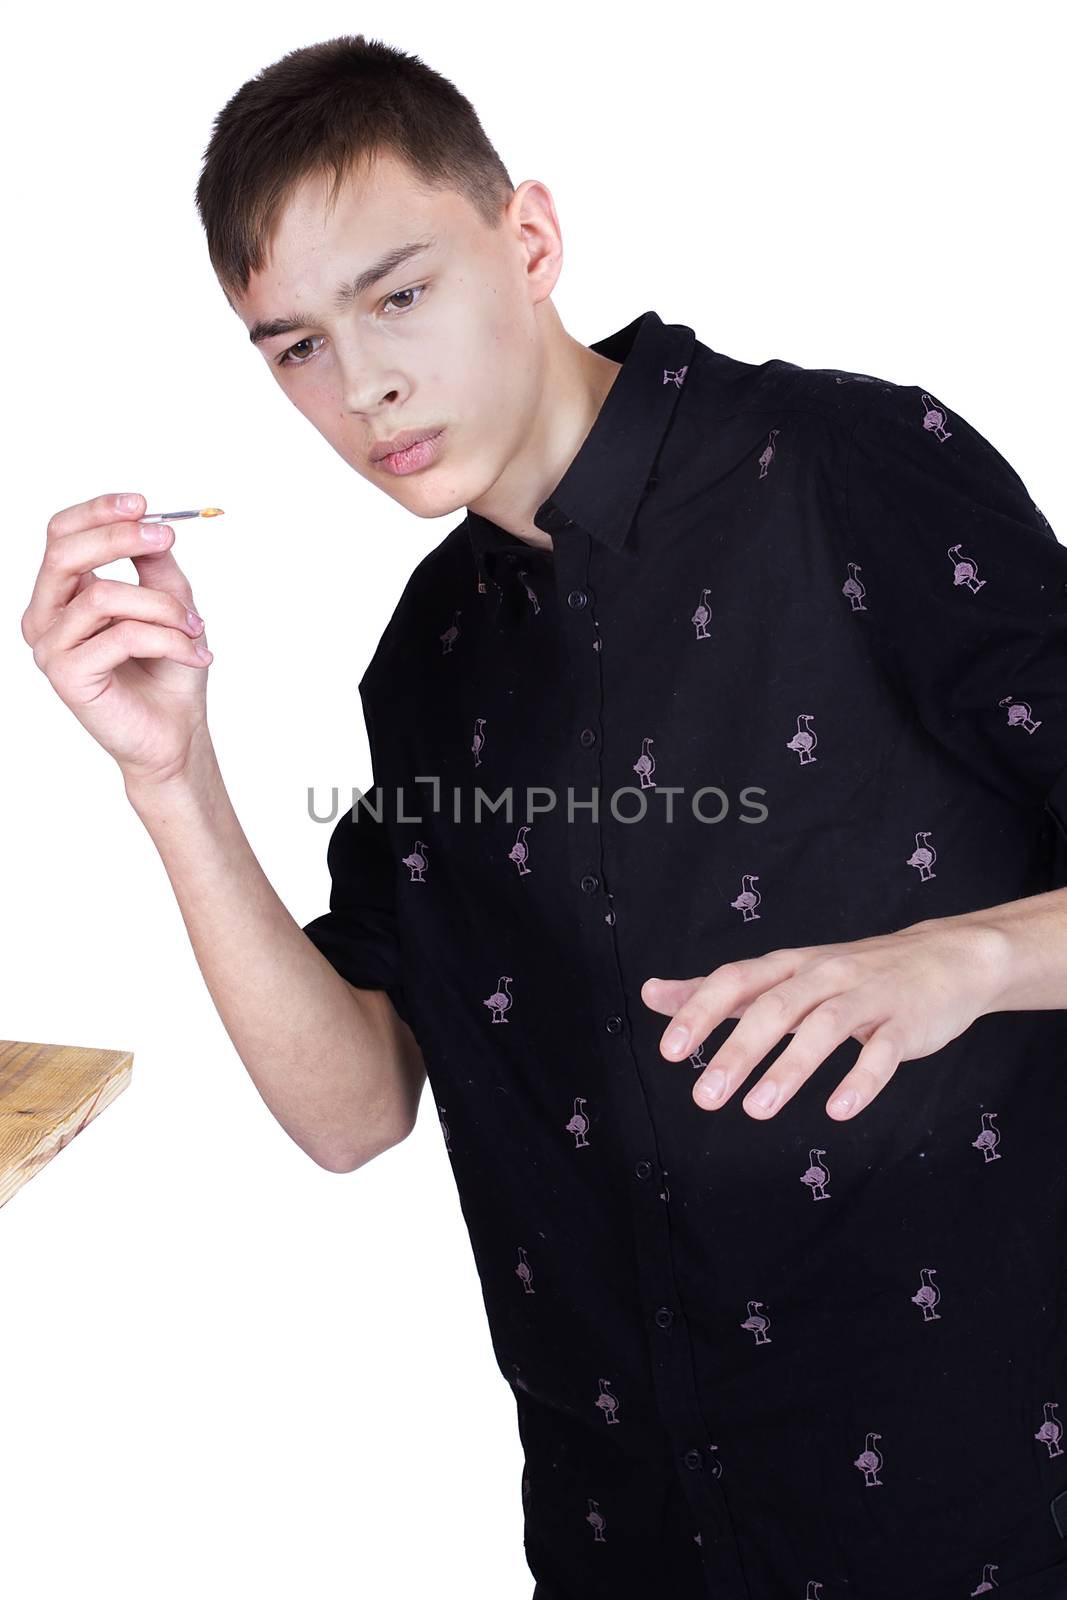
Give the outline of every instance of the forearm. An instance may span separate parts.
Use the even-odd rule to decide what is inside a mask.
[[[207,732],[185,777],[154,788],[127,790],[128,798],[154,841],[173,889],[201,972],[231,1041],[266,1105],[296,1143],[321,1166],[348,1171],[403,1137],[406,1108],[399,1103],[404,1063],[414,1042],[384,993],[356,990],[342,978],[305,935],[264,875],[230,802]]]
[[[1067,1009],[1067,888],[1061,888],[941,921],[948,925],[965,923],[986,931],[991,942],[993,988],[984,1009],[988,1012],[1026,1010]]]

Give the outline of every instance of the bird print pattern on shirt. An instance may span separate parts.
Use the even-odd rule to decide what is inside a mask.
[[[931,1279],[937,1267],[919,1267],[920,1288],[900,1287],[920,1310],[923,1325],[941,1321],[941,1291]],[[800,757],[790,767],[810,767],[816,764],[814,722],[818,712],[796,712],[796,730],[783,746]],[[852,1463],[862,1475],[864,1487],[883,1487],[884,1457],[876,1445],[884,1435],[872,1428],[866,1432],[864,1449]],[[806,1171],[798,1179],[815,1201],[832,1199],[825,1149],[811,1149]],[[987,580],[977,578],[977,563],[969,556],[961,557],[958,543],[948,550],[955,586],[977,596]],[[933,829],[914,831],[915,849],[905,862],[918,871],[920,883],[934,879]],[[741,874],[742,892],[729,903],[747,923],[758,920],[762,897],[755,887],[760,874]],[[589,1525],[592,1543],[602,1544],[610,1505],[591,1484],[584,1519]],[[753,1335],[754,1345],[771,1345],[766,1301],[751,1299],[741,1329]],[[1045,1420],[1032,1437],[1047,1446],[1049,1457],[1062,1454],[1060,1425],[1055,1415],[1058,1400],[1045,1401]],[[982,1111],[982,1130],[973,1142],[986,1164],[999,1160],[1000,1133],[993,1123],[996,1112]],[[948,414],[925,392],[922,428],[941,444],[954,436],[947,428]],[[574,1136],[574,1149],[589,1148],[587,1097],[575,1094],[572,1115],[563,1128]],[[500,976],[496,991],[481,1003],[490,1010],[492,1023],[506,1023],[512,1003],[511,976]],[[610,1379],[597,1376],[599,1393],[591,1403],[603,1412],[607,1424],[619,1424],[621,1406]],[[859,580],[860,564],[848,561],[849,578],[840,591],[848,598],[852,615],[867,611],[867,589]],[[1033,733],[1042,723],[1032,719],[1029,703],[1006,695],[997,704],[1008,708],[1007,723]],[[518,1266],[510,1266],[524,1296],[534,1294],[533,1280],[536,1267],[525,1246],[518,1245]],[[652,778],[656,763],[651,753],[653,734],[642,738],[642,754],[630,769],[639,775],[642,789],[657,787]],[[409,869],[409,882],[426,883],[427,846],[420,838],[402,861]],[[689,620],[697,640],[709,639],[710,587],[704,587],[699,605]],[[527,825],[523,825],[506,857],[516,865],[520,879],[529,875]],[[784,429],[771,427],[758,460],[760,481],[766,480],[780,446],[776,444]],[[486,717],[477,718],[471,747],[475,767],[481,765]],[[516,574],[526,590],[531,618],[539,617],[542,608],[529,582],[528,568]],[[443,654],[450,654],[460,637],[456,609],[451,626],[440,636]],[[663,383],[675,382],[680,389],[687,367],[664,371]],[[718,1478],[723,1470],[718,1444],[708,1441],[706,1449],[716,1452],[713,1473]],[[695,1071],[704,1067],[704,1043],[688,1058]],[[448,1154],[453,1153],[443,1107],[437,1107]],[[879,381],[859,374],[838,376],[837,382],[875,383]],[[990,1574],[998,1568],[989,1562],[976,1593],[992,1586]],[[822,1591],[822,1579],[808,1579],[808,1596]],[[524,1471],[523,1495],[529,1497],[529,1478]],[[702,1543],[700,1532],[693,1535],[694,1543]],[[602,641],[597,637],[592,648],[599,649]],[[522,1379],[516,1379],[516,1387],[526,1388]],[[614,922],[613,910],[604,920]],[[479,580],[479,594],[487,591]],[[580,1505],[573,1514],[583,1517]],[[692,1115],[703,1115],[694,1105]]]
[[[533,608],[535,614],[539,613],[541,609],[540,602],[535,591],[527,580],[529,575],[525,569],[518,569],[517,576],[521,582],[522,582],[529,600]]]
[[[511,992],[507,986],[514,980],[509,976],[501,976],[497,988],[492,995],[483,1000],[483,1004],[492,1011],[492,1024],[509,1022],[505,1014],[510,1008],[513,1002]]]
[[[424,882],[426,869],[428,862],[428,847],[420,840],[416,840],[414,848],[411,852],[402,857],[402,864],[410,869],[409,882]]]
[[[517,838],[508,853],[508,858],[515,863],[520,876],[528,875],[531,871],[529,864],[529,849],[527,837],[532,830],[530,824],[523,824],[519,827]]]
[[[455,641],[459,635],[458,618],[461,614],[460,608],[455,608],[452,614],[452,621],[448,628],[439,636],[442,642],[442,654],[450,654]]]
[[[485,740],[484,730],[486,719],[481,717],[476,719],[475,728],[470,749],[474,754],[474,766],[481,766],[481,751],[484,746]]]
[[[933,870],[933,864],[936,859],[936,852],[930,843],[931,833],[927,830],[921,830],[915,834],[915,849],[907,859],[907,864],[918,869],[920,881],[927,881],[936,876]]]
[[[883,1486],[884,1454],[875,1446],[883,1434],[872,1430],[854,1464],[862,1474],[864,1487]],[[817,736],[812,727],[814,712],[797,713],[796,733],[784,744],[798,755],[801,766],[814,764]],[[824,1150],[810,1152],[809,1166],[800,1179],[815,1202],[832,1199]],[[936,1268],[921,1267],[921,1288],[908,1298],[921,1309],[923,1322],[940,1321],[941,1292],[931,1280]],[[936,856],[929,829],[915,833],[915,849],[906,862],[919,871],[921,882],[933,878]],[[947,552],[953,565],[953,583],[977,593],[984,583],[973,560],[961,557],[958,543]],[[756,1344],[771,1344],[770,1318],[764,1301],[751,1300],[742,1328],[754,1335]],[[744,922],[759,920],[760,892],[754,888],[758,874],[743,874],[743,891],[730,905],[742,912]],[[860,564],[848,562],[849,576],[842,589],[853,612],[864,611],[866,590],[859,578]],[[642,788],[656,787],[652,775],[656,764],[651,752],[653,735],[642,740],[642,753],[631,769],[639,776]],[[921,425],[941,442],[953,436],[945,427],[946,413],[923,395],[928,405]],[[691,620],[697,639],[708,638],[710,588],[705,586]],[[1049,1445],[1049,1454],[1059,1453],[1060,1427],[1050,1414],[1056,1402],[1046,1404],[1046,1421],[1035,1436]],[[974,1142],[988,1160],[998,1158],[994,1143],[1000,1138],[989,1122],[994,1113],[983,1113],[983,1131]],[[1006,697],[999,704],[1012,706],[1007,720],[1032,732],[1038,724],[1031,723],[1029,706]],[[617,1400],[607,1392],[607,1381],[600,1379],[601,1395],[594,1404],[605,1410],[609,1422],[619,1421]],[[773,428],[759,460],[761,480],[766,478],[776,452],[775,440],[781,430]],[[575,1144],[585,1144],[586,1117],[578,1109],[583,1099],[575,1097],[575,1114],[567,1128],[580,1131]],[[703,1068],[704,1043],[689,1058],[696,1071]],[[597,1543],[603,1538],[603,1519],[586,1518],[594,1525]],[[512,860],[524,848],[517,843],[510,853]],[[808,1591],[821,1586],[821,1580],[811,1579]],[[525,865],[525,854],[519,854],[520,871]],[[721,1473],[722,1461],[717,1455],[716,1466]]]
[[[639,775],[642,790],[656,787],[652,775],[656,766],[655,758],[651,754],[650,747],[653,742],[652,737],[645,737],[642,742],[642,754],[630,769]]]
[[[858,575],[861,568],[857,563],[850,561],[848,564],[849,576],[842,588],[841,592],[849,598],[852,612],[867,610],[863,603],[866,590]]]
[[[1009,726],[1020,726],[1029,734],[1034,733],[1041,724],[1040,720],[1033,720],[1031,708],[1028,703],[1021,701],[1015,701],[1011,695],[1002,698],[997,704],[1010,707],[1007,716],[1007,722]]]
[[[804,766],[819,759],[813,754],[818,741],[817,736],[812,729],[813,713],[799,713],[797,717],[797,729],[791,739],[786,742],[786,747],[798,753],[800,758],[799,764]]]
[[[962,545],[957,543],[949,548],[947,554],[953,565],[953,585],[968,587],[971,593],[977,593],[984,585],[987,580],[977,578],[977,568],[974,560],[958,555]]]
[[[865,1447],[853,1464],[862,1474],[864,1488],[883,1487],[884,1453],[876,1447],[883,1435],[874,1429],[866,1434]],[[813,728],[814,712],[797,713],[795,731],[784,747],[798,754],[801,767],[815,763],[817,738]],[[824,1149],[810,1151],[808,1168],[799,1179],[815,1202],[832,1199]],[[921,1309],[923,1322],[940,1321],[941,1290],[931,1281],[936,1268],[925,1266],[920,1269],[921,1287],[908,1298]],[[922,882],[933,878],[936,856],[929,829],[915,833],[915,849],[906,862],[918,870]],[[771,1345],[770,1318],[765,1301],[752,1299],[741,1328],[753,1335],[756,1345]],[[976,593],[984,584],[972,559],[961,557],[959,543],[947,551],[953,566],[953,583]],[[742,912],[744,922],[759,921],[760,892],[755,888],[758,874],[743,874],[743,892],[729,904]],[[849,577],[842,588],[853,612],[865,611],[866,588],[859,578],[860,564],[848,562]],[[642,739],[642,753],[632,767],[644,789],[654,788],[655,759],[651,752],[653,735]],[[1046,1420],[1034,1436],[1049,1446],[1049,1454],[1060,1454],[1060,1426],[1053,1415],[1056,1402],[1046,1403]],[[584,1111],[584,1097],[577,1096],[567,1130],[575,1135],[575,1149],[587,1146],[588,1118]],[[697,639],[707,638],[712,613],[708,601],[711,587],[705,587],[690,621]],[[953,437],[945,426],[946,414],[924,395],[929,404],[921,425],[939,441]],[[988,1161],[1000,1157],[994,1146],[1000,1137],[989,1121],[996,1113],[986,1112],[982,1116],[983,1130],[974,1143]],[[493,1011],[493,1022],[508,1020],[504,1015],[511,1003],[510,978],[501,978],[499,990],[483,1003]],[[620,1422],[618,1400],[601,1377],[596,1404],[609,1424]],[[1009,707],[1008,721],[1031,732],[1040,724],[1031,722],[1029,706],[1008,696],[999,703]],[[508,854],[523,874],[529,871],[525,838],[530,828],[524,825]],[[587,1520],[593,1529],[595,1543],[603,1542],[606,1521],[596,1500],[589,1496]],[[771,429],[766,446],[759,458],[760,479],[765,479],[774,458],[779,428]],[[525,1248],[520,1246],[517,1274],[525,1292],[532,1293],[532,1271]],[[688,1058],[696,1071],[704,1068],[704,1042]],[[525,570],[518,573],[537,614],[541,608],[527,580]],[[479,762],[483,740],[479,730],[472,746]],[[821,1580],[810,1579],[809,1594],[821,1587]],[[715,1467],[721,1474],[722,1460],[717,1454]]]
[[[766,478],[771,464],[776,454],[776,447],[774,442],[780,430],[775,428],[770,430],[767,444],[759,458],[760,471],[759,476],[761,480]]]

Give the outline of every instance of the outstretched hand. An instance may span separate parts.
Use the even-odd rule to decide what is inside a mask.
[[[707,976],[684,979],[648,978],[640,992],[648,1008],[673,1018],[659,1045],[666,1060],[680,1060],[697,1051],[714,1027],[732,1016],[740,1020],[693,1085],[694,1100],[707,1109],[720,1109],[757,1064],[789,1033],[794,1037],[744,1099],[744,1109],[757,1119],[774,1115],[840,1043],[853,1036],[864,1046],[853,1066],[828,1101],[827,1114],[843,1120],[867,1106],[891,1079],[901,1061],[929,1056],[965,1031],[979,1016],[992,1009],[1001,943],[993,931],[959,917],[919,923],[894,933],[849,942],[774,950],[758,957],[725,963]]]

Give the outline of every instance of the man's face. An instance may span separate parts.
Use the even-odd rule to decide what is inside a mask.
[[[427,193],[406,164],[383,154],[361,179],[349,179],[327,217],[328,177],[305,180],[283,213],[265,265],[233,305],[247,328],[281,319],[299,324],[256,343],[276,381],[295,405],[353,469],[420,517],[440,517],[485,495],[530,438],[543,379],[535,313],[539,302],[550,295],[560,264],[532,263],[518,214],[524,188],[519,189],[498,230],[488,229],[463,195],[450,190]],[[405,431],[444,427],[436,457],[427,466],[400,477],[371,462],[371,446]],[[432,237],[438,242],[397,267],[338,309],[334,296],[390,251]]]

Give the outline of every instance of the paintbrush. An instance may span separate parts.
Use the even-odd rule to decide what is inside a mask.
[[[165,522],[188,519],[198,517],[214,517],[225,513],[219,508],[209,507],[200,509],[186,510],[170,513],[157,513],[147,514],[137,519],[140,523]]]

